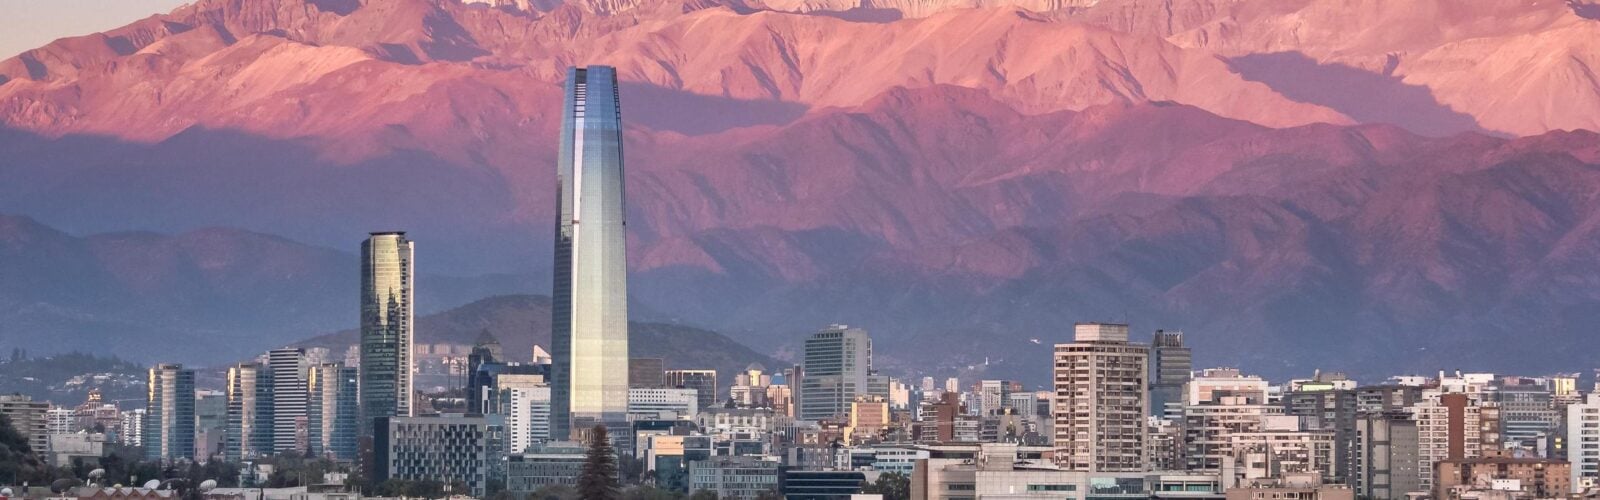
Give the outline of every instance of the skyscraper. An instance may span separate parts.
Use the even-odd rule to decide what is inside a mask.
[[[664,374],[665,388],[677,388],[694,389],[697,394],[697,403],[700,408],[710,408],[716,406],[719,398],[717,392],[718,387],[717,374],[716,370],[690,369],[679,369],[677,370],[666,370]]]
[[[308,375],[307,428],[310,451],[319,455],[340,460],[354,460],[357,456],[357,443],[359,404],[357,396],[358,372],[356,368],[346,367],[338,363],[324,363],[310,368]]]
[[[228,461],[234,461],[272,455],[273,433],[271,382],[271,371],[253,363],[243,363],[229,368],[227,375],[228,421],[225,436],[224,454]]]
[[[1192,357],[1190,348],[1185,346],[1182,331],[1156,330],[1150,353],[1150,415],[1171,418],[1182,418],[1183,387],[1190,379],[1192,368]]]
[[[268,354],[268,361],[272,376],[272,432],[274,453],[303,452],[306,446],[303,435],[307,414],[307,364],[304,350],[297,348],[272,349]]]
[[[597,66],[586,68],[569,68],[557,167],[559,208],[555,236],[552,325],[552,436],[569,437],[575,420],[587,422],[612,422],[625,420],[628,394],[628,331],[625,244],[624,174],[620,101],[614,67]]]
[[[1148,402],[1146,388],[1148,347],[1128,342],[1128,326],[1124,324],[1078,323],[1075,327],[1075,342],[1055,345],[1054,382],[1058,404],[1055,420],[1056,462],[1065,469],[1092,472],[1136,472],[1145,470],[1145,420]]]
[[[180,364],[159,364],[149,369],[147,406],[142,427],[142,442],[148,458],[167,462],[194,458],[196,429],[194,370],[184,369]]]
[[[798,390],[798,418],[805,420],[834,419],[841,422],[849,420],[850,405],[859,396],[871,396],[888,397],[888,377],[877,375],[871,368],[871,342],[866,330],[840,325],[832,325],[810,336],[804,343],[803,373]]]
[[[360,383],[361,413],[360,427],[364,435],[371,435],[374,418],[389,416],[410,416],[412,412],[412,380],[414,244],[401,232],[374,232],[362,245],[362,258]]]

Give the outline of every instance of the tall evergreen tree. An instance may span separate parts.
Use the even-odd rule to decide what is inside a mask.
[[[579,496],[585,500],[615,500],[620,498],[617,480],[618,469],[615,452],[610,443],[607,429],[602,425],[597,425],[590,431],[586,459],[577,484]]]

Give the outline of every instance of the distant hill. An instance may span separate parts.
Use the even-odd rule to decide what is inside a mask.
[[[23,357],[0,361],[0,393],[27,395],[39,401],[46,401],[65,406],[75,406],[85,401],[91,389],[100,389],[104,402],[123,401],[125,407],[142,407],[146,392],[145,381],[146,367],[114,357],[104,357],[81,353],[64,353],[43,357]]]
[[[482,299],[453,309],[417,318],[417,343],[473,345],[481,331],[487,330],[501,342],[506,357],[512,360],[531,359],[532,347],[536,344],[549,349],[551,336],[551,299],[547,296],[523,295],[503,295]],[[718,333],[691,327],[661,323],[630,322],[630,352],[633,357],[663,357],[669,369],[699,369],[712,368],[718,370],[720,383],[727,384],[735,372],[757,363],[773,371],[784,364]],[[325,347],[337,353],[358,342],[358,330],[350,329],[305,340],[296,345],[304,347]]]

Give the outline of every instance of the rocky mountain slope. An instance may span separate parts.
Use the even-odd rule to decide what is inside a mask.
[[[629,164],[630,254],[636,300],[668,319],[710,327],[773,353],[825,323],[848,322],[872,329],[887,368],[910,371],[1003,361],[1010,377],[1037,378],[1049,348],[1077,320],[1132,320],[1137,331],[1182,327],[1216,363],[1248,363],[1271,375],[1322,368],[1378,371],[1429,370],[1460,362],[1487,369],[1582,365],[1576,354],[1532,351],[1582,339],[1600,300],[1596,201],[1600,150],[1599,129],[1600,87],[1591,76],[1596,11],[1583,2],[1290,0],[1118,0],[1056,5],[950,3],[552,2],[518,8],[435,0],[203,0],[111,32],[61,40],[0,64],[0,211],[27,214],[67,232],[25,231],[31,243],[0,258],[5,269],[34,270],[10,295],[11,324],[97,343],[96,328],[140,329],[200,343],[204,331],[240,333],[245,323],[295,332],[337,330],[336,311],[282,317],[252,303],[325,307],[288,290],[351,286],[334,257],[280,263],[273,257],[228,261],[269,270],[254,288],[210,284],[204,259],[164,264],[157,256],[184,255],[173,243],[93,254],[77,236],[137,228],[177,233],[213,226],[238,227],[327,247],[348,248],[368,230],[402,228],[419,238],[419,268],[451,274],[540,272],[548,263],[559,80],[568,64],[613,64],[621,69]],[[169,269],[147,300],[189,305],[126,303],[146,269]],[[233,301],[217,320],[190,317],[215,294]],[[988,339],[954,354],[941,339]]]

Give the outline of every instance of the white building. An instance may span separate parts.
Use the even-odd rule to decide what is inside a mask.
[[[697,390],[688,388],[631,388],[628,392],[628,414],[631,419],[693,419],[699,411]]]
[[[1567,457],[1570,464],[1571,486],[1574,493],[1581,492],[1600,484],[1600,392],[1588,394],[1583,403],[1568,405],[1567,410]]]
[[[541,375],[519,375],[503,374],[496,377],[505,414],[509,454],[522,453],[535,444],[549,441],[551,428],[551,389]]]

